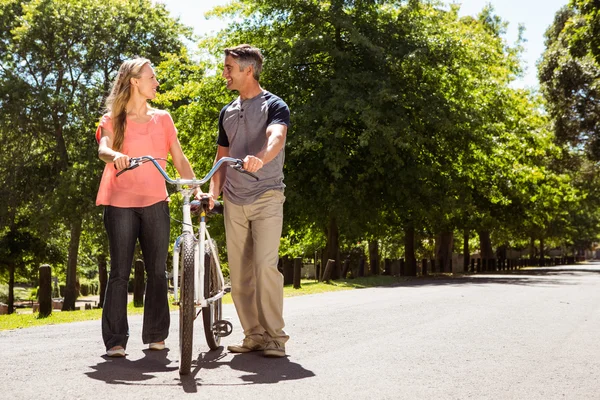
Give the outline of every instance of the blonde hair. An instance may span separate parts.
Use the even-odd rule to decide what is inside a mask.
[[[121,63],[118,74],[111,87],[110,93],[105,102],[106,111],[111,113],[111,117],[113,125],[113,150],[120,151],[124,140],[124,134],[126,127],[126,122],[127,112],[126,107],[131,95],[131,79],[134,78],[140,79],[141,75],[141,71],[144,65],[152,63],[147,58],[135,58]]]

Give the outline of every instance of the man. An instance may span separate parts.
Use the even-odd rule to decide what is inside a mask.
[[[283,277],[277,268],[279,246],[283,221],[284,185],[283,178],[284,148],[290,115],[287,105],[277,96],[261,88],[259,78],[262,68],[263,57],[259,49],[246,45],[225,49],[225,58],[222,76],[227,80],[227,89],[237,91],[239,96],[221,110],[219,121],[218,149],[215,161],[223,157],[229,156],[244,160],[243,168],[256,175],[258,180],[229,168],[222,167],[211,179],[209,193],[212,208],[213,200],[223,191],[227,249],[233,299],[245,336],[240,344],[228,346],[229,352],[242,353],[262,350],[267,357],[282,357],[286,355],[285,344],[290,337],[284,332],[283,307]]]

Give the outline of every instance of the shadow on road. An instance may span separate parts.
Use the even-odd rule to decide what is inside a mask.
[[[144,358],[132,361],[125,357],[121,358],[114,358],[103,356],[104,361],[90,367],[95,371],[86,373],[90,378],[103,381],[110,384],[130,384],[134,382],[146,381],[155,377],[154,373],[175,371],[179,368],[176,366],[167,366],[172,363],[168,358],[169,348],[164,351],[158,351],[144,350]]]
[[[290,361],[289,357],[277,358],[269,358],[263,357],[261,352],[234,355],[230,361],[223,361],[227,354],[221,346],[219,349],[214,351],[201,353],[195,363],[195,367],[191,374],[187,376],[181,376],[181,380],[184,391],[188,393],[197,392],[199,386],[233,386],[259,384],[271,384],[289,380],[298,380],[316,376],[312,371],[306,369],[299,364]],[[227,366],[233,370],[237,370],[245,373],[238,377],[242,382],[234,382],[212,383],[204,382],[196,376],[203,370],[219,368],[223,366]]]
[[[600,274],[600,265],[596,264],[591,264],[587,266],[564,266],[531,268],[518,270],[490,272],[471,274],[443,274],[431,275],[427,277],[399,277],[398,282],[392,287],[414,287],[448,285],[489,285],[493,284],[514,285],[539,286],[572,285],[578,285],[580,282],[563,278],[582,278],[594,274]],[[391,286],[378,286],[382,288]]]

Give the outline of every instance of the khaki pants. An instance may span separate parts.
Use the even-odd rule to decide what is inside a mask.
[[[272,190],[265,193],[252,204],[240,206],[224,200],[224,210],[227,248],[233,299],[245,336],[264,335],[267,341],[269,337],[284,344],[290,337],[284,332],[283,307],[283,277],[277,268],[279,247],[283,220],[283,204],[286,198],[282,192]]]

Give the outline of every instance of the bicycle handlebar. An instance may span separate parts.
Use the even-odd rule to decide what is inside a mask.
[[[247,174],[253,177],[254,179],[259,180],[259,178],[254,174],[245,170],[243,167],[243,160],[230,157],[224,157],[218,160],[207,174],[206,176],[201,179],[172,179],[160,165],[153,156],[143,156],[137,157],[130,158],[130,166],[120,171],[116,175],[117,177],[125,172],[136,168],[147,161],[152,162],[157,169],[168,183],[179,185],[200,186],[209,181],[214,174],[220,167],[224,163],[233,163],[230,166],[239,172]]]

